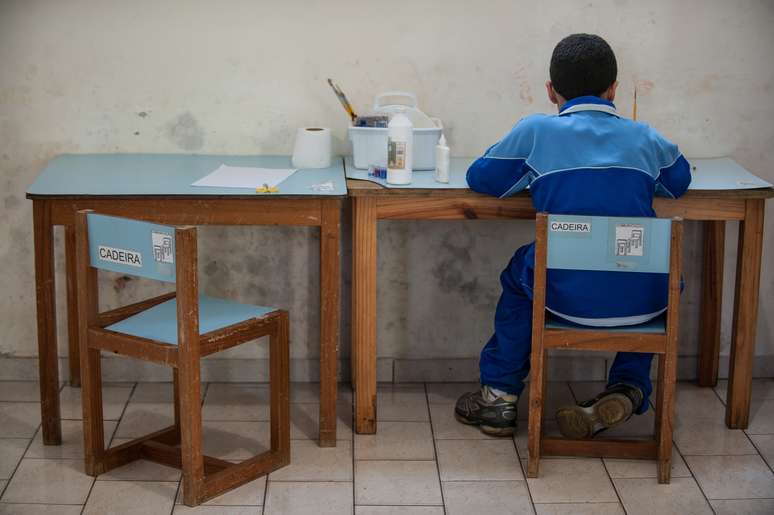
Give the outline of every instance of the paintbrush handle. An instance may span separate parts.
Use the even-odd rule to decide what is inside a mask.
[[[339,87],[330,79],[327,80],[330,86],[339,100],[341,104],[350,117],[353,123],[357,117],[351,105],[346,97]]]

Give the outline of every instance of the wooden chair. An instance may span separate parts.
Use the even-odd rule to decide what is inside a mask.
[[[199,296],[197,276],[197,235],[195,227],[170,227],[81,211],[76,217],[79,344],[81,352],[85,466],[87,474],[94,476],[141,458],[147,459],[182,469],[184,503],[193,506],[288,464],[290,459],[288,315],[286,311]],[[270,450],[236,464],[202,454],[200,358],[265,335],[270,336]],[[108,449],[104,448],[100,355],[103,350],[172,367],[174,383],[174,425]],[[177,284],[177,291],[102,313],[98,312],[97,269],[108,270]]]
[[[676,373],[676,353],[678,329],[678,307],[680,290],[682,239],[682,220],[675,219],[594,217],[538,214],[536,232],[528,441],[528,477],[538,477],[540,455],[570,455],[575,456],[658,459],[658,483],[668,483],[670,479],[674,396]],[[656,410],[655,437],[648,440],[596,439],[592,440],[577,440],[543,436],[541,427],[544,407],[546,375],[545,369],[548,349],[565,349],[607,351],[646,352],[658,354],[658,376],[655,406]],[[668,274],[668,307],[665,315],[643,325],[613,328],[583,327],[546,319],[546,269],[562,269],[646,272]],[[588,232],[577,226],[573,232],[562,231],[562,223],[589,223]],[[629,241],[616,232],[619,228],[629,233]]]

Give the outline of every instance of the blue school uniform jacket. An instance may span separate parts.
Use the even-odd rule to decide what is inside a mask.
[[[644,217],[655,217],[652,205],[654,194],[677,198],[685,192],[691,180],[689,165],[676,146],[647,125],[620,117],[612,103],[594,96],[577,97],[563,105],[558,115],[535,114],[522,119],[503,139],[491,147],[471,165],[467,173],[468,184],[473,190],[503,198],[529,187],[534,206],[539,211],[557,214]],[[647,321],[665,311],[667,300],[667,276],[663,274],[559,270],[548,270],[547,310],[571,321],[592,326],[631,325]],[[523,255],[522,270],[517,271],[526,290],[531,294],[534,257],[534,242]]]

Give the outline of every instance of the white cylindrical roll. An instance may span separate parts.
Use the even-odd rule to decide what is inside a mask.
[[[296,137],[292,159],[292,164],[294,168],[328,168],[331,164],[332,143],[331,132],[329,128],[307,127],[298,129]]]

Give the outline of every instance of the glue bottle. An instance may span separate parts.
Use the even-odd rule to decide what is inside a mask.
[[[388,151],[387,182],[391,184],[410,184],[412,180],[413,142],[413,125],[409,118],[402,113],[396,113],[392,117],[388,125]]]
[[[446,143],[444,134],[442,133],[435,150],[436,163],[435,176],[435,181],[442,183],[449,183],[450,150]]]

